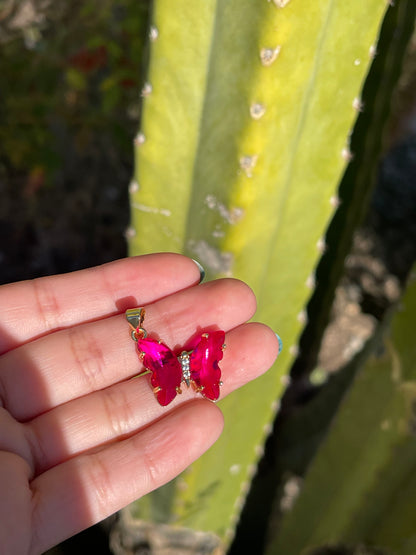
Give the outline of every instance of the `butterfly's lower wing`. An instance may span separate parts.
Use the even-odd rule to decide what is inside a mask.
[[[224,331],[204,332],[193,345],[194,349],[190,356],[190,370],[191,380],[195,387],[199,391],[207,398],[214,401],[219,398],[220,392],[221,371],[218,363],[223,358],[223,354],[225,335]]]
[[[182,371],[180,363],[175,355],[164,343],[152,339],[144,338],[137,341],[137,346],[142,359],[143,365],[152,372],[151,381],[158,402],[163,406],[168,405],[175,397],[179,389],[182,378]]]

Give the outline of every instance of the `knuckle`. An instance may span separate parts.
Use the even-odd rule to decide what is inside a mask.
[[[70,329],[68,334],[69,348],[76,366],[78,367],[89,390],[93,391],[101,387],[102,377],[105,372],[105,365],[104,354],[99,342],[94,336],[94,332],[91,328],[87,331],[83,325]]]
[[[143,466],[146,472],[147,478],[148,487],[147,488],[149,492],[157,488],[161,485],[161,472],[160,463],[156,459],[154,446],[151,444],[144,444],[140,442],[141,453],[143,460]]]
[[[134,414],[131,406],[126,394],[122,387],[110,388],[106,390],[102,400],[104,413],[108,426],[113,437],[121,437],[126,436],[134,431],[135,424]]]
[[[60,312],[60,306],[52,287],[46,283],[44,279],[38,278],[32,281],[33,292],[37,307],[38,312],[40,317],[44,323],[45,328],[48,330],[54,329],[57,325],[56,317]]]
[[[96,504],[97,516],[98,517],[102,518],[108,514],[109,506],[114,506],[114,500],[118,497],[112,486],[113,482],[111,472],[105,459],[105,451],[92,454],[86,459],[86,478],[90,491],[94,492],[94,499]]]

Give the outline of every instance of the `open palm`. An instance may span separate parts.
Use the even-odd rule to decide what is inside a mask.
[[[223,377],[222,397],[264,372],[273,362],[278,352],[278,342],[273,332],[261,323],[244,324],[255,313],[255,297],[247,286],[236,280],[226,279],[199,285],[199,271],[191,260],[175,254],[158,254],[123,260],[88,270],[0,287],[0,553],[10,555],[39,554],[68,537],[103,519],[134,500],[172,479],[205,451],[218,437],[222,429],[222,416],[218,406],[189,390],[180,395],[167,407],[161,407],[154,398],[148,376],[131,380],[142,368],[123,312],[128,308],[146,305],[146,329],[172,348],[183,344],[198,330],[215,327],[225,330],[227,347],[221,365]]]

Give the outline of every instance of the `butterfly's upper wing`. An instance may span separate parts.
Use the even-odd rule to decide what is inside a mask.
[[[182,371],[181,366],[176,356],[165,344],[152,339],[144,338],[137,341],[137,347],[140,353],[143,353],[142,357],[143,365],[152,372],[151,381],[153,388],[156,388],[155,393],[158,401],[162,406],[166,406],[175,398],[182,379]]]
[[[201,334],[192,344],[193,351],[190,355],[190,368],[191,380],[204,396],[214,401],[218,399],[220,392],[221,371],[218,364],[223,357],[225,334],[223,331],[215,331]]]

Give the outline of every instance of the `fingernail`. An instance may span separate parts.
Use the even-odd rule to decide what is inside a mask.
[[[283,348],[283,342],[280,336],[276,333],[275,334],[278,340],[279,344],[279,354],[280,354]]]
[[[200,283],[204,280],[205,276],[205,271],[203,267],[197,260],[193,259],[192,259],[197,266],[200,272],[200,279],[199,283]]]

